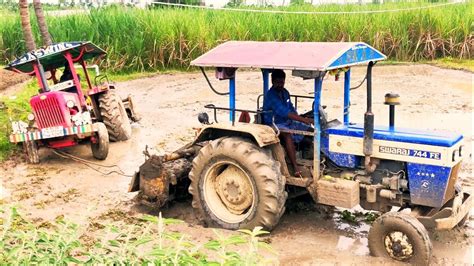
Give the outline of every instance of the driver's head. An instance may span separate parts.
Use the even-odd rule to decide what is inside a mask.
[[[64,65],[64,68],[63,73],[71,72],[71,70],[68,62],[67,61]]]
[[[278,89],[282,89],[284,88],[286,75],[284,71],[280,69],[276,69],[272,71],[271,78],[273,87]]]

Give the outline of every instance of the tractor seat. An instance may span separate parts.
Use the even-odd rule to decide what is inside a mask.
[[[245,111],[242,111],[239,118],[238,122],[246,123],[250,123],[251,120],[249,112]]]
[[[436,132],[402,128],[397,127],[392,130],[386,126],[374,126],[374,139],[410,143],[437,146],[450,147],[454,145],[464,137],[459,134],[447,132]],[[351,124],[349,125],[341,125],[334,127],[330,127],[325,131],[329,134],[347,136],[363,138],[364,134],[364,128],[363,124]]]

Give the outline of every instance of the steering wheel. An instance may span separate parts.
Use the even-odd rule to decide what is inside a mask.
[[[326,106],[323,106],[319,105],[319,121],[322,128],[324,128],[327,124],[328,120],[327,119],[327,114],[325,110]],[[313,102],[311,111],[309,111],[301,115],[301,116],[314,119],[314,100]]]

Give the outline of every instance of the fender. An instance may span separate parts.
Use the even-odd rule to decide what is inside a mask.
[[[208,125],[201,129],[193,143],[194,144],[204,141],[211,140],[226,136],[239,136],[250,137],[257,143],[259,147],[265,147],[270,145],[275,144],[280,142],[278,137],[274,130],[270,126],[257,124],[241,123],[235,123],[235,125],[224,123],[218,123],[214,124]]]

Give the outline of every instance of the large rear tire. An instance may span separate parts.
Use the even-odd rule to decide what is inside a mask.
[[[123,141],[129,139],[132,131],[130,122],[124,105],[122,101],[118,95],[112,90],[108,90],[107,92],[100,95],[98,99],[99,103],[100,114],[103,122],[108,130],[110,141]]]
[[[369,250],[373,256],[389,258],[405,262],[415,265],[429,265],[432,252],[432,245],[428,233],[423,225],[415,218],[407,214],[394,212],[384,214],[375,220],[369,232],[368,239]]]
[[[23,147],[28,163],[33,164],[38,164],[40,163],[39,154],[39,149],[36,141],[32,140],[28,141],[23,142]]]
[[[94,135],[95,140],[91,142],[91,148],[94,159],[95,158],[99,160],[104,160],[107,158],[109,150],[109,137],[108,132],[106,126],[102,123],[98,122],[100,123],[96,123],[98,130]]]
[[[270,152],[259,147],[248,140],[236,137],[225,137],[212,141],[201,149],[193,161],[193,165],[189,175],[191,182],[189,190],[193,197],[192,205],[199,220],[209,226],[220,227],[234,230],[243,228],[252,229],[257,226],[261,226],[267,230],[271,229],[276,226],[285,210],[285,203],[287,196],[284,179],[280,172],[280,163],[274,160]]]

